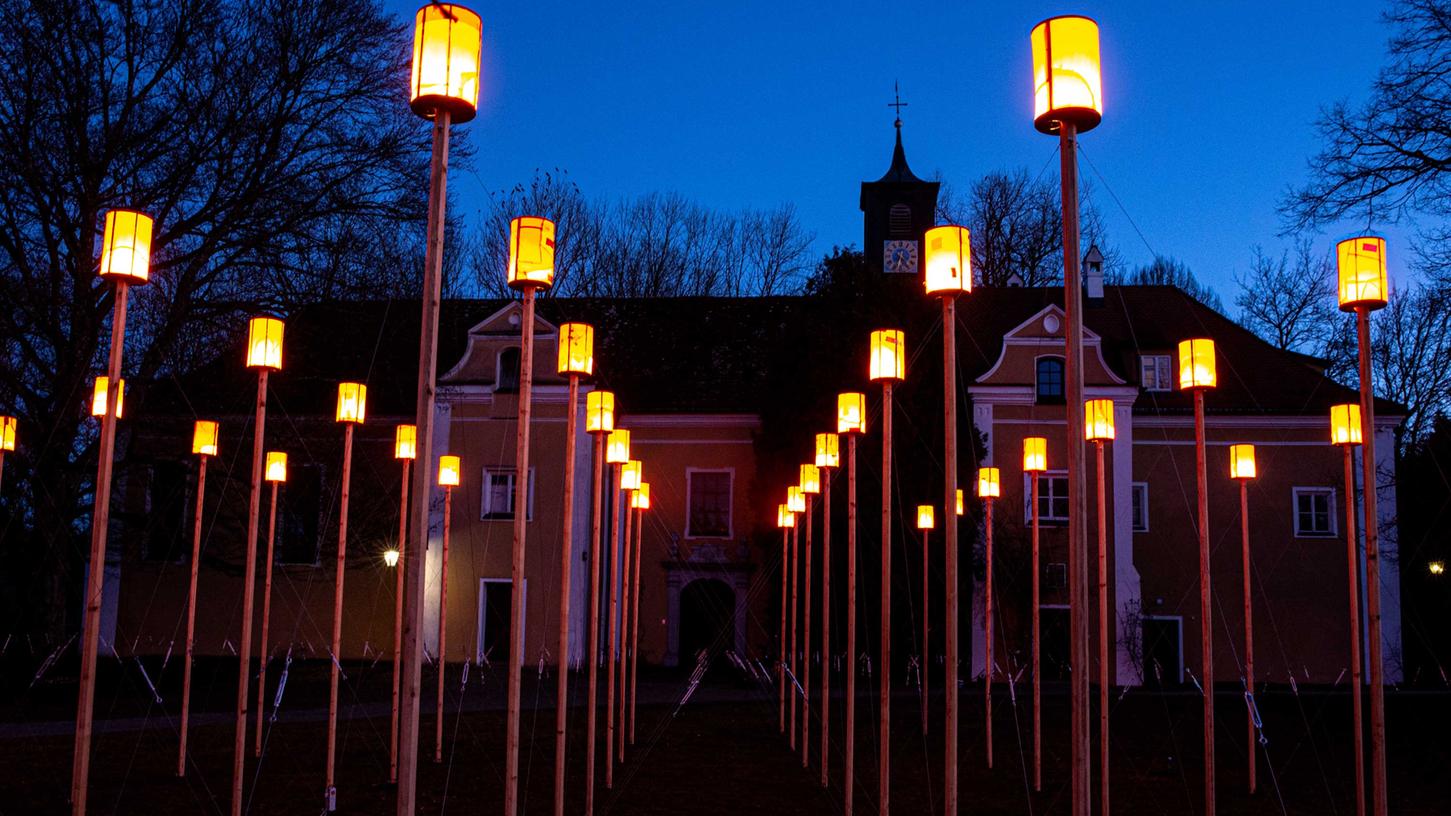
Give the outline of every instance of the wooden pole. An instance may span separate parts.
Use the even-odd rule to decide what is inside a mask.
[[[930,553],[930,530],[922,529],[922,637],[919,655],[921,698],[921,723],[922,733],[925,737],[928,732],[928,699],[929,695],[928,674],[928,648],[930,607],[929,594],[929,574],[928,565]]]
[[[803,616],[802,674],[800,678],[802,693],[801,742],[801,764],[803,768],[809,768],[810,702],[810,685],[812,653],[811,642],[811,605],[813,514],[813,494],[806,494],[805,499],[804,563],[802,576],[803,592]]]
[[[886,816],[889,812],[890,788],[890,696],[891,650],[891,508],[893,382],[886,379],[883,383],[881,494],[881,561],[880,594],[881,632],[879,677],[880,711],[879,734],[879,816]]]
[[[987,767],[991,769],[994,763],[993,744],[992,686],[995,658],[993,612],[994,605],[993,508],[994,503],[992,497],[984,498],[985,514],[985,595],[984,706],[985,742]]]
[[[1031,514],[1031,604],[1032,652],[1031,657],[1033,712],[1033,743],[1034,761],[1033,776],[1034,790],[1040,793],[1042,789],[1041,689],[1040,652],[1040,599],[1041,589],[1039,531],[1039,473],[1030,473]]]
[[[331,662],[330,668],[325,800],[329,812],[336,810],[336,787],[335,782],[337,721],[340,674],[342,610],[346,562],[346,552],[354,422],[345,422],[345,428],[339,516],[339,527],[336,558],[333,620],[330,652]],[[264,666],[268,656],[264,653],[258,656]],[[263,704],[259,696],[259,710]]]
[[[959,664],[960,660],[958,519],[956,513],[956,494],[958,485],[957,438],[957,379],[955,297],[948,293],[942,299],[944,371],[944,510],[945,622],[946,659],[944,685],[945,705],[944,787],[944,813],[953,816],[959,812],[958,791]],[[929,668],[924,664],[924,679]]]
[[[201,454],[199,458],[196,501],[194,515],[192,549],[191,554],[185,644],[185,656],[181,710],[180,737],[176,773],[177,777],[184,777],[189,726],[189,711],[194,648],[195,618],[205,488],[208,458],[207,454]]]
[[[821,467],[821,478],[823,509],[821,570],[822,574],[821,611],[821,655],[819,716],[820,720],[819,752],[820,756],[820,783],[823,788],[828,787],[828,746],[829,742],[831,650],[830,629],[830,581],[832,565],[831,556],[831,514],[830,499],[832,489],[830,467]]]
[[[790,549],[790,531],[783,527],[782,535],[780,623],[778,689],[779,704],[778,723],[778,733],[784,734],[786,727],[787,673],[789,648],[786,635],[787,631],[788,610]]]
[[[628,627],[630,596],[630,566],[632,558],[636,512],[630,505],[630,491],[626,491],[626,497],[623,503],[626,524],[620,566],[620,599],[617,626],[618,655],[616,659],[618,667],[617,726],[615,730],[616,760],[623,764],[625,755],[628,649]]]
[[[444,708],[446,669],[447,664],[446,641],[446,612],[448,549],[451,521],[451,499],[452,487],[444,486],[444,503],[440,566],[438,630],[438,643],[436,693],[435,739],[434,763],[441,763],[443,758]]]
[[[124,278],[116,278],[111,339],[108,361],[108,387],[105,416],[101,419],[97,472],[91,530],[91,543],[85,594],[85,609],[81,640],[81,661],[71,795],[73,815],[84,816],[86,811],[95,689],[95,679],[108,531],[115,434],[129,285]]]
[[[273,481],[271,485],[267,544],[263,570],[263,587],[262,610],[260,633],[257,714],[257,726],[254,738],[254,756],[261,758],[263,735],[263,717],[265,709],[266,671],[269,652],[268,646],[270,626],[270,606],[272,571],[274,561],[276,516],[279,482]]]
[[[1388,805],[1384,702],[1384,670],[1382,657],[1381,598],[1379,555],[1378,478],[1376,459],[1374,390],[1372,375],[1370,312],[1369,307],[1362,305],[1356,308],[1362,437],[1362,497],[1365,522],[1365,581],[1370,689],[1371,765],[1373,816],[1386,816]]]
[[[633,563],[630,637],[631,641],[629,711],[629,744],[635,744],[636,702],[638,675],[638,649],[641,551],[643,540],[643,522],[646,508],[640,508],[637,513]]]
[[[1248,517],[1247,480],[1240,479],[1240,501],[1244,619],[1246,690],[1252,700],[1255,687],[1252,603],[1251,588],[1251,560]],[[1256,792],[1257,744],[1253,710],[1246,709],[1247,736],[1248,790],[1251,795]]]
[[[620,586],[617,578],[620,571],[621,535],[628,535],[626,528],[629,520],[622,478],[622,465],[617,462],[614,466],[615,500],[619,509],[615,516],[616,521],[611,532],[611,554],[609,562],[609,607],[607,613],[606,651],[607,655],[607,674],[605,764],[605,787],[610,790],[613,786],[614,744],[614,706],[617,665],[616,642],[618,627],[617,622]]]
[[[797,741],[796,730],[798,698],[797,688],[799,675],[798,666],[799,653],[797,640],[798,622],[800,572],[798,562],[800,548],[797,517],[793,514],[793,524],[790,530],[790,567],[791,571],[790,588],[789,657],[790,678],[787,685],[788,697],[788,739],[790,750],[795,751]]]
[[[1099,693],[1100,809],[1101,814],[1110,814],[1109,693],[1110,689],[1109,653],[1111,626],[1108,609],[1107,513],[1104,440],[1098,438],[1095,442],[1097,489],[1097,569]]]
[[[857,554],[857,433],[848,433],[847,438],[848,459],[847,536],[847,593],[848,597],[846,650],[845,655],[846,693],[844,779],[844,816],[852,816],[855,785],[855,742],[856,682],[857,581],[856,576]]]
[[[1194,409],[1197,494],[1200,584],[1200,633],[1202,660],[1204,781],[1205,816],[1215,816],[1214,723],[1213,717],[1214,685],[1212,650],[1210,549],[1208,526],[1208,507],[1205,439],[1204,390],[1200,388],[1194,390]]]
[[[1060,176],[1062,197],[1065,334],[1065,385],[1068,493],[1069,497],[1068,534],[1070,620],[1071,816],[1090,816],[1092,798],[1090,772],[1091,758],[1089,715],[1089,644],[1087,512],[1083,418],[1082,284],[1079,266],[1079,227],[1076,150],[1077,128],[1072,121],[1059,122],[1060,148]]]
[[[578,408],[579,376],[572,372],[568,374],[568,392],[566,414],[566,449],[563,480],[563,518],[561,524],[559,614],[556,660],[557,668],[556,706],[555,784],[554,804],[555,816],[564,816],[564,802],[567,714],[568,708],[568,674],[569,624],[574,498],[575,449],[577,436],[576,416]]]
[[[399,556],[395,569],[395,599],[394,654],[392,676],[392,701],[390,743],[390,783],[396,784],[398,776],[398,742],[400,686],[402,647],[403,602],[405,585],[405,556],[408,514],[407,510],[411,459],[403,459],[400,492],[398,546]]]
[[[520,700],[525,641],[524,632],[525,564],[529,487],[529,445],[532,389],[535,298],[535,286],[525,285],[522,292],[523,314],[521,325],[520,381],[518,410],[511,591],[510,647],[508,669],[508,690],[505,816],[515,816],[518,805]]]
[[[1359,572],[1361,564],[1358,543],[1358,526],[1356,515],[1353,445],[1342,445],[1344,452],[1344,494],[1348,576],[1348,603],[1350,638],[1350,660],[1353,725],[1353,740],[1356,792],[1356,816],[1365,816],[1365,779],[1362,663]]]
[[[598,700],[597,692],[600,657],[600,573],[603,496],[603,470],[605,451],[605,432],[596,432],[592,468],[592,525],[590,543],[589,648],[586,656],[588,666],[587,715],[585,792],[585,816],[593,816],[595,784],[595,767]]]
[[[255,407],[253,455],[247,528],[247,540],[243,569],[243,587],[242,626],[238,647],[239,661],[237,688],[237,703],[233,761],[231,810],[232,816],[241,816],[243,808],[243,781],[248,705],[248,687],[255,594],[258,524],[264,451],[268,369],[259,367],[257,393]]]

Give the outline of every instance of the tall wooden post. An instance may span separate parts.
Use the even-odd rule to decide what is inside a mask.
[[[881,574],[880,579],[881,633],[879,677],[880,711],[879,734],[879,816],[885,816],[889,813],[890,787],[891,726],[890,719],[891,632],[891,519],[893,384],[892,380],[883,380],[881,495]]]
[[[589,675],[587,694],[586,735],[585,816],[593,816],[595,784],[595,762],[596,752],[598,675],[600,660],[600,574],[603,497],[603,474],[606,428],[594,433],[595,438],[592,468],[592,523],[590,545],[589,648],[586,654]]]
[[[268,369],[259,367],[257,393],[255,407],[253,457],[247,527],[247,541],[244,559],[243,578],[242,630],[238,645],[239,662],[237,686],[237,701],[232,778],[231,816],[241,816],[243,808],[243,783],[248,705],[248,695],[255,595],[258,525],[265,430]]]
[[[531,410],[535,299],[535,286],[525,285],[522,289],[523,308],[516,448],[516,469],[511,584],[510,650],[508,672],[505,816],[513,816],[517,812],[518,792],[520,701],[522,675],[521,668],[524,658],[524,596],[526,539],[528,508],[529,443]]]
[[[1362,504],[1365,522],[1365,581],[1368,652],[1370,677],[1371,786],[1374,816],[1386,816],[1388,804],[1385,738],[1384,692],[1384,671],[1382,653],[1380,568],[1379,561],[1378,477],[1376,459],[1374,387],[1372,371],[1370,323],[1370,306],[1363,304],[1356,306],[1362,439]]]
[[[985,539],[985,597],[984,708],[985,742],[987,767],[991,769],[994,763],[993,741],[992,683],[994,672],[995,657],[993,612],[994,608],[994,552],[993,514],[994,500],[990,498],[984,498],[985,517],[984,521]]]
[[[445,686],[447,660],[446,615],[448,550],[451,522],[451,486],[445,486],[440,565],[439,595],[437,673],[436,686],[435,746],[433,761],[440,764],[443,758],[444,710]]]
[[[845,654],[846,692],[844,779],[844,816],[852,816],[855,785],[855,733],[857,657],[856,650],[857,608],[857,469],[856,465],[857,433],[849,433],[847,437],[848,455],[847,542],[847,593],[848,597],[846,650]]]
[[[334,604],[330,653],[331,659],[329,688],[328,725],[325,795],[328,811],[336,810],[336,788],[335,783],[337,719],[340,675],[342,612],[346,562],[346,548],[347,542],[354,422],[345,422],[344,444],[339,512],[339,527],[336,558]],[[267,657],[265,653],[258,656],[265,665]],[[259,699],[259,709],[263,702]]]
[[[625,748],[627,732],[628,669],[629,665],[628,655],[629,643],[628,632],[630,601],[632,593],[630,567],[632,562],[636,527],[638,515],[629,497],[632,491],[627,491],[627,497],[624,503],[627,524],[625,533],[623,554],[621,560],[621,596],[618,626],[619,658],[618,705],[616,734],[617,758],[622,765],[625,760]]]
[[[279,482],[272,480],[270,494],[268,532],[265,558],[263,562],[263,590],[260,632],[257,713],[257,725],[254,737],[254,756],[260,758],[262,749],[263,735],[263,719],[265,710],[267,665],[269,654],[270,608],[271,588],[275,549],[276,512],[278,499]]]
[[[204,501],[208,456],[201,453],[199,459],[190,566],[185,644],[185,661],[183,671],[183,689],[181,705],[180,737],[176,773],[177,777],[184,777],[189,729],[189,711],[194,647],[195,617]]]
[[[565,767],[568,701],[568,667],[570,588],[571,583],[575,456],[579,386],[579,375],[571,372],[568,376],[568,393],[566,411],[566,448],[563,477],[563,516],[561,524],[559,614],[556,659],[557,666],[554,789],[554,816],[564,816]]]
[[[621,534],[627,536],[628,513],[622,477],[622,465],[614,465],[615,499],[619,511],[615,515],[616,522],[611,532],[611,556],[609,562],[609,604],[606,627],[607,693],[606,699],[605,784],[607,789],[613,788],[615,712],[614,708],[616,675],[618,666],[616,646],[620,587],[617,578],[621,571],[620,562],[622,547],[620,540]]]
[[[830,628],[830,582],[832,566],[831,553],[831,495],[832,489],[830,467],[822,466],[821,471],[822,507],[823,514],[821,570],[822,575],[821,608],[820,614],[822,627],[820,652],[822,663],[820,673],[820,736],[819,741],[820,783],[823,788],[828,787],[828,761],[830,702],[831,649]]]
[[[635,539],[633,557],[630,638],[631,644],[629,678],[630,676],[628,741],[630,745],[635,744],[636,698],[638,679],[638,649],[641,551],[643,540],[643,522],[646,508],[641,507],[637,512]]]
[[[945,678],[944,813],[954,816],[959,812],[958,783],[958,738],[960,695],[958,687],[960,656],[958,518],[956,512],[958,458],[957,443],[957,384],[955,298],[949,294],[942,297],[944,376],[943,420],[944,424],[944,489],[945,643]],[[924,695],[928,668],[924,661]]]
[[[802,673],[800,678],[802,693],[801,743],[801,764],[803,768],[809,768],[810,704],[810,686],[812,651],[811,642],[811,606],[813,515],[813,494],[806,493],[805,500],[804,559],[802,576],[803,592],[803,617]]]
[[[1354,480],[1354,462],[1353,445],[1344,443],[1344,493],[1348,578],[1348,598],[1351,686],[1353,725],[1353,741],[1356,794],[1356,816],[1365,816],[1365,779],[1362,663],[1359,572],[1361,562],[1359,553]]]
[[[98,461],[91,529],[91,543],[85,592],[85,612],[81,636],[81,661],[71,797],[73,815],[84,816],[86,811],[100,619],[103,596],[104,567],[108,534],[117,404],[120,392],[120,379],[129,284],[121,277],[115,283],[111,341],[108,360],[108,385],[105,416],[101,418],[100,438],[98,444]]]
[[[799,675],[798,666],[799,655],[797,642],[800,574],[798,563],[800,545],[798,532],[799,524],[793,515],[793,524],[790,530],[790,588],[789,659],[790,677],[787,684],[788,704],[788,738],[789,746],[794,753],[796,748],[797,736],[796,722],[797,718],[798,696],[797,688]]]
[[[1204,780],[1205,816],[1212,816],[1215,812],[1214,724],[1213,715],[1214,691],[1214,673],[1212,653],[1212,620],[1210,556],[1205,438],[1204,393],[1202,388],[1195,388],[1194,393],[1194,410],[1197,494],[1198,509],[1197,518],[1199,552],[1200,592],[1200,635],[1202,659]]]
[[[921,723],[922,733],[925,737],[928,732],[929,684],[928,673],[930,600],[929,591],[930,530],[922,529],[922,637],[919,655],[921,698]]]
[[[1100,813],[1109,814],[1110,808],[1109,695],[1110,691],[1109,648],[1111,622],[1108,614],[1107,541],[1107,513],[1105,467],[1105,442],[1101,438],[1095,440],[1097,492],[1097,590],[1099,635],[1098,640],[1100,789]]]
[[[399,710],[402,646],[403,604],[404,599],[408,508],[408,494],[412,459],[402,460],[397,548],[399,555],[395,568],[395,588],[394,645],[392,676],[392,698],[390,741],[390,783],[396,783],[398,776],[398,756]]]
[[[1242,593],[1244,620],[1246,691],[1253,697],[1255,686],[1253,624],[1251,585],[1251,560],[1248,515],[1247,480],[1240,479],[1239,491],[1241,524],[1242,564],[1243,582]],[[1257,742],[1253,711],[1246,710],[1248,791],[1252,795],[1257,791]]]
[[[1032,634],[1031,657],[1033,720],[1033,783],[1035,792],[1042,792],[1041,685],[1040,655],[1041,651],[1040,634],[1041,577],[1039,535],[1039,474],[1033,471],[1030,476],[1031,526],[1031,626]]]
[[[789,528],[782,528],[781,573],[781,586],[780,619],[778,689],[779,704],[778,723],[778,733],[785,733],[786,726],[787,675],[789,648],[787,638],[789,583],[789,570],[791,553]]]

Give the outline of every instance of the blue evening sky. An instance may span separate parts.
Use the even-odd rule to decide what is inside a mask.
[[[902,83],[907,154],[915,173],[964,187],[986,171],[1024,167],[1036,175],[1052,159],[1057,142],[1031,128],[1028,31],[1045,16],[1073,12],[1094,16],[1102,28],[1106,110],[1104,123],[1082,139],[1084,153],[1128,211],[1121,211],[1087,162],[1080,171],[1092,180],[1113,241],[1131,265],[1149,261],[1152,251],[1177,257],[1231,300],[1234,274],[1246,270],[1255,244],[1277,252],[1284,244],[1276,208],[1286,187],[1301,182],[1318,142],[1312,125],[1321,107],[1343,97],[1359,105],[1382,64],[1389,30],[1380,20],[1384,2],[1088,0],[1084,2],[799,2],[630,0],[626,2],[475,3],[485,22],[484,80],[479,117],[466,126],[477,152],[472,168],[452,176],[449,200],[471,223],[487,192],[528,180],[536,169],[565,168],[587,196],[613,198],[667,190],[727,211],[793,202],[822,254],[835,244],[861,244],[858,183],[881,176],[890,159],[893,81]],[[388,8],[410,20],[418,2],[385,0]]]

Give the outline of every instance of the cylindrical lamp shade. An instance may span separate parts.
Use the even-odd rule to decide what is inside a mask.
[[[800,467],[800,475],[799,486],[803,493],[812,495],[819,494],[821,489],[820,470],[815,464],[802,464]]]
[[[981,498],[997,498],[1001,496],[1000,471],[995,467],[983,467],[978,470],[977,495]]]
[[[1181,390],[1190,390],[1198,388],[1211,388],[1217,385],[1217,369],[1214,340],[1205,338],[1182,340],[1178,345],[1179,367],[1179,382]]]
[[[787,504],[778,504],[777,524],[778,528],[788,529],[794,526],[794,515]]]
[[[0,416],[0,451],[14,451],[16,442],[17,418],[12,416]]]
[[[339,382],[336,416],[336,421],[360,424],[365,421],[366,411],[366,385],[353,382]]]
[[[277,451],[270,451],[266,453],[265,464],[265,480],[271,482],[286,482],[288,474],[288,453]]]
[[[931,505],[917,505],[917,528],[920,530],[931,530],[935,528],[935,520],[934,507]]]
[[[1057,133],[1061,122],[1070,122],[1081,132],[1086,132],[1101,123],[1103,111],[1102,82],[1098,25],[1093,19],[1080,16],[1062,16],[1048,19],[1035,26],[1030,35],[1033,66],[1034,125],[1042,133]]]
[[[593,371],[593,346],[594,328],[589,324],[574,322],[560,324],[558,331],[558,373],[565,374],[591,375]]]
[[[874,381],[885,380],[901,380],[905,378],[905,340],[903,331],[894,329],[874,330],[870,336],[870,349],[869,378]]]
[[[283,321],[277,318],[268,316],[253,317],[249,322],[246,364],[248,368],[262,368],[279,371],[282,367],[282,358],[284,327]]]
[[[594,434],[604,433],[608,434],[614,432],[615,398],[614,392],[595,390],[586,393],[585,431]],[[628,460],[628,452],[624,458]],[[628,431],[625,438],[628,440]]]
[[[194,425],[194,431],[192,447],[192,454],[206,456],[215,456],[218,452],[219,424],[215,421],[197,420]]]
[[[615,429],[608,434],[606,445],[606,463],[624,465],[630,460],[630,431],[623,429]]]
[[[1023,441],[1023,472],[1043,472],[1047,470],[1047,439],[1043,437],[1026,437]]]
[[[98,376],[94,384],[91,414],[95,417],[102,417],[106,415],[109,384],[109,378],[105,376]],[[122,418],[125,386],[125,381],[122,377],[118,382],[118,390],[116,404],[116,418]]]
[[[1229,447],[1230,470],[1231,479],[1251,479],[1257,476],[1254,444],[1236,444]]]
[[[510,287],[518,289],[534,286],[545,288],[552,286],[554,274],[555,256],[555,223],[540,216],[519,216],[510,221],[510,241],[507,274],[507,282]]]
[[[1360,405],[1353,403],[1347,404],[1333,405],[1330,410],[1331,442],[1335,445],[1358,445],[1362,443],[1362,437]]]
[[[632,509],[645,510],[650,509],[650,483],[646,482],[642,482],[639,487],[631,493],[630,504]]]
[[[1338,279],[1338,297],[1340,308],[1345,311],[1353,311],[1358,307],[1367,307],[1373,310],[1385,307],[1388,299],[1388,288],[1385,239],[1378,236],[1358,236],[1341,241],[1337,245]]]
[[[1085,438],[1089,441],[1112,440],[1115,436],[1114,418],[1113,414],[1114,408],[1112,400],[1108,399],[1092,399],[1086,401],[1084,405],[1085,413]]]
[[[964,495],[963,489],[959,488],[955,490],[955,515],[960,516],[964,515],[965,510]]]
[[[153,219],[141,213],[125,210],[111,210],[106,214],[99,270],[101,277],[123,279],[132,284],[146,284],[149,279],[149,264],[153,225]]]
[[[643,480],[643,472],[642,461],[632,459],[623,463],[621,470],[621,488],[627,490],[637,490]]]
[[[839,393],[838,400],[837,423],[837,432],[845,434],[860,434],[866,431],[866,399],[865,394],[858,392]]]
[[[400,557],[400,552],[396,549],[391,548],[384,551],[383,556],[385,566],[392,568],[396,567]]]
[[[839,466],[840,459],[838,434],[832,433],[820,433],[815,435],[815,456],[814,463],[819,468],[834,468]]]
[[[444,455],[439,458],[438,485],[446,487],[455,487],[460,484],[461,472],[461,458],[456,455]]]
[[[395,431],[395,459],[404,460],[411,460],[416,459],[417,427],[411,424],[399,424]]]
[[[472,11],[459,5],[431,3],[417,11],[410,89],[410,107],[417,115],[432,119],[439,110],[448,110],[454,123],[465,123],[475,117],[479,91],[482,19]]]
[[[787,490],[787,507],[794,513],[801,513],[805,512],[805,495],[799,486],[790,486]]]
[[[968,228],[954,225],[933,227],[925,232],[925,289],[928,294],[938,294],[948,296],[971,291],[972,279],[970,260],[970,234]]]

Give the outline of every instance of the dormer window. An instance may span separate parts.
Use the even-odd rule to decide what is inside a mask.
[[[1140,356],[1140,383],[1143,390],[1154,392],[1167,392],[1173,390],[1172,371],[1172,363],[1170,355],[1164,354],[1145,354]]]
[[[1042,404],[1060,404],[1064,402],[1064,360],[1060,357],[1039,357],[1036,363],[1036,371],[1035,392],[1036,402]]]
[[[499,354],[495,390],[501,392],[515,392],[519,389],[520,371],[520,349],[516,347],[508,347]]]

